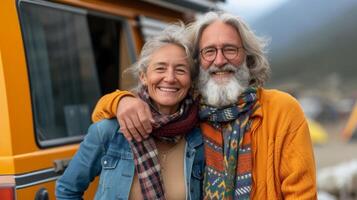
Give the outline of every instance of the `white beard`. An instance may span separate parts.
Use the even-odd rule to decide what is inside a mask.
[[[246,65],[246,61],[239,66],[234,66],[230,64],[227,64],[223,67],[219,68],[214,66],[210,66],[206,71],[201,66],[200,68],[198,84],[198,88],[200,92],[205,103],[212,106],[219,108],[223,107],[237,103],[239,95],[249,86],[250,75],[248,67]],[[211,77],[211,73],[217,71],[234,71],[234,76],[229,80],[219,83]]]

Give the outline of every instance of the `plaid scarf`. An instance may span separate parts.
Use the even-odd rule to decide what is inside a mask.
[[[154,130],[150,137],[140,142],[132,140],[130,144],[134,157],[134,161],[143,197],[146,200],[165,200],[165,195],[162,176],[161,175],[161,169],[158,157],[158,150],[156,146],[154,138],[176,143],[197,124],[198,106],[194,104],[192,99],[189,95],[183,100],[179,109],[177,112],[171,115],[163,115],[158,112],[150,100],[150,98],[146,90],[142,89],[138,94],[140,98],[147,102],[150,106],[155,123],[153,124]]]
[[[200,119],[208,122],[214,131],[208,131],[203,128],[204,143],[205,149],[206,163],[204,179],[204,199],[249,199],[252,185],[251,134],[249,131],[252,120],[250,117],[259,106],[256,94],[257,88],[249,88],[240,95],[237,104],[230,107],[222,108],[216,108],[205,105],[201,103],[199,113]],[[223,145],[221,145],[223,140]]]

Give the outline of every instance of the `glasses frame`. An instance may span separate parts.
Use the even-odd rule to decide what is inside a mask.
[[[203,59],[208,62],[212,62],[216,59],[219,49],[226,60],[227,59],[229,61],[234,59],[239,55],[240,51],[240,49],[244,49],[244,47],[242,46],[236,47],[238,46],[230,45],[226,45],[221,48],[213,47],[206,47],[200,50],[200,54]],[[224,48],[228,48],[226,47],[235,48],[236,48],[237,53],[236,54],[233,58],[227,58],[227,57],[224,52]],[[213,59],[209,59],[205,58],[204,53],[205,49],[206,50],[208,49],[215,49],[215,57],[214,55]]]

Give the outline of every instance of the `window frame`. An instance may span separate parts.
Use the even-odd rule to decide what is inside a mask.
[[[23,18],[23,14],[21,11],[21,7],[29,4],[55,9],[61,11],[69,12],[82,15],[86,17],[89,15],[106,19],[112,20],[119,24],[120,24],[121,28],[117,31],[121,34],[124,34],[125,39],[126,43],[119,45],[119,49],[118,58],[122,60],[120,50],[122,45],[128,46],[127,53],[129,56],[128,61],[133,64],[136,60],[135,42],[133,36],[132,31],[127,19],[123,17],[101,12],[84,8],[73,7],[73,6],[50,2],[39,0],[17,0],[17,11],[19,16],[21,35],[22,33],[22,44],[23,42],[27,71],[27,75],[29,83],[30,88],[29,88],[31,100],[32,121],[33,127],[34,138],[37,145],[40,149],[71,144],[78,143],[82,141],[86,134],[75,136],[70,136],[52,139],[46,140],[41,141],[38,136],[37,127],[35,120],[34,105],[31,80],[33,77],[30,76],[30,69],[27,52],[27,46],[24,39],[25,35]],[[120,87],[121,73],[121,67],[119,62],[118,69],[119,75],[118,84],[118,88]],[[121,35],[118,39],[120,40]]]

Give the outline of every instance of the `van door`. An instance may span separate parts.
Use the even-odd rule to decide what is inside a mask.
[[[35,195],[40,195],[50,194],[50,199],[54,199],[54,183],[64,170],[78,147],[78,143],[82,140],[91,121],[90,116],[97,100],[103,95],[121,87],[121,65],[128,66],[135,60],[135,49],[129,26],[125,18],[88,10],[45,1],[32,1],[24,0],[18,2],[18,9],[27,65],[27,77],[12,77],[28,79],[30,87],[32,118],[27,121],[17,122],[20,127],[22,123],[32,123],[34,128],[25,132],[12,134],[14,154],[13,160],[15,173],[7,176],[14,179],[17,199],[34,199]],[[95,186],[88,191],[88,200],[95,193]]]

